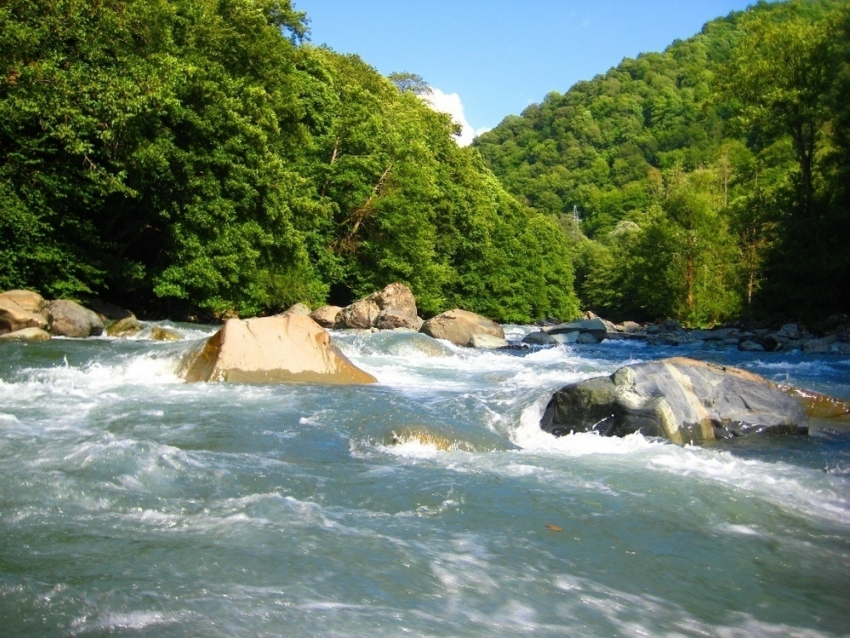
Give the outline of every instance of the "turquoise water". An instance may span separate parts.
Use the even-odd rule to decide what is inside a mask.
[[[144,340],[65,340],[0,346],[0,636],[730,636],[850,636],[850,436],[839,425],[819,424],[810,437],[778,437],[685,448],[637,436],[611,440],[584,433],[556,439],[538,430],[539,417],[552,391],[570,381],[611,372],[624,363],[683,353],[742,366],[770,377],[850,398],[850,359],[793,354],[651,348],[622,342],[521,353],[472,351],[412,334],[334,334],[335,343],[381,383],[366,387],[184,385],[174,374],[181,355],[214,328],[179,326],[186,340],[168,345]],[[520,337],[528,329],[511,326],[509,336]]]

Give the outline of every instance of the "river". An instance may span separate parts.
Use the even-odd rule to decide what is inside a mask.
[[[850,399],[850,359],[835,356],[651,347],[630,341],[522,352],[463,350],[415,333],[333,334],[335,341],[356,364],[378,377],[377,385],[352,387],[185,384],[175,374],[181,355],[215,328],[172,324],[185,336],[176,343],[104,338],[0,344],[0,637],[46,636],[254,637],[507,636],[850,636],[850,432],[838,425],[817,423],[809,436],[781,436],[682,447],[637,435],[615,440],[584,433],[556,439],[538,429],[539,418],[552,391],[571,381],[611,372],[626,363],[682,354],[737,365],[775,379]],[[529,328],[508,325],[509,338],[519,339]]]

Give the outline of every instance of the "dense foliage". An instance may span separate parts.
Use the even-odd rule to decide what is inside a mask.
[[[474,149],[458,148],[451,119],[428,108],[419,97],[422,79],[410,73],[384,78],[359,59],[305,44],[305,18],[284,0],[3,0],[0,4],[0,212],[0,288],[28,287],[51,296],[98,294],[172,311],[200,308],[220,314],[270,312],[295,302],[345,301],[399,279],[410,284],[426,314],[457,305],[503,320],[527,321],[547,315],[570,317],[577,313],[567,232],[554,218],[531,210],[506,193]]]
[[[676,42],[665,51],[628,59],[604,75],[577,84],[564,94],[554,93],[480,137],[475,144],[507,189],[523,202],[573,228],[578,292],[585,306],[613,318],[653,319],[672,316],[691,324],[711,324],[731,317],[781,311],[798,318],[850,311],[850,254],[844,246],[850,227],[848,124],[850,120],[850,7],[842,0],[814,0],[785,3],[759,3],[746,12],[709,22],[695,38]],[[582,216],[577,228],[572,217],[574,209]]]

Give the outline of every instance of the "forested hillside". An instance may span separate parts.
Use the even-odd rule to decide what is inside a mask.
[[[457,305],[506,321],[529,321],[549,314],[569,318],[577,313],[567,234],[553,216],[534,211],[507,194],[475,150],[458,148],[450,119],[427,108],[414,93],[392,83],[358,58],[314,47],[305,41],[305,17],[284,0],[4,0],[0,8],[0,289],[31,288],[51,297],[98,295],[157,312],[184,314],[200,308],[216,314],[273,312],[295,302],[346,301],[397,280],[409,283],[426,315]]]
[[[696,37],[673,43],[666,51],[628,59],[604,75],[577,84],[564,94],[555,92],[478,138],[475,144],[506,188],[522,202],[558,220],[573,233],[577,288],[583,305],[612,318],[653,319],[673,316],[693,326],[781,311],[792,317],[822,318],[830,313],[850,311],[850,252],[845,245],[850,235],[850,136],[850,10],[846,1],[819,0],[784,3],[760,3],[749,10],[710,22]],[[576,228],[573,210],[582,218]]]

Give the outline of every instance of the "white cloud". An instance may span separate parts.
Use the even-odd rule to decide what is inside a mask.
[[[437,88],[431,87],[432,92],[421,97],[436,111],[449,114],[452,118],[452,120],[461,126],[461,134],[455,138],[460,146],[468,146],[472,141],[476,134],[476,132],[467,121],[464,114],[464,108],[459,95],[456,93],[446,94]],[[479,133],[485,130],[480,128]]]

